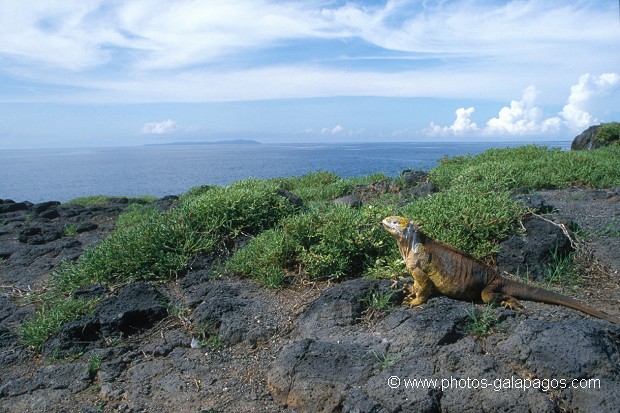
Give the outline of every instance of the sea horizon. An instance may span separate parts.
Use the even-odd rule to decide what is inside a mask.
[[[66,202],[74,198],[97,195],[116,196],[153,196],[178,195],[195,186],[204,185],[226,185],[242,179],[298,176],[321,170],[333,172],[342,177],[351,177],[379,173],[394,177],[406,169],[430,170],[444,156],[474,155],[492,148],[514,147],[535,143],[528,141],[494,142],[308,142],[240,143],[217,142],[189,143],[176,142],[158,145],[61,148],[0,149],[0,161],[5,171],[0,187],[0,199],[36,202],[55,201]],[[569,150],[571,141],[539,141],[537,145]]]

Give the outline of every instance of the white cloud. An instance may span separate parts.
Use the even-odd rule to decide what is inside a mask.
[[[117,2],[72,0],[18,3],[4,0],[2,6],[4,12],[0,18],[0,51],[64,67],[93,67],[113,59],[110,47],[129,52],[130,64],[145,69],[179,68],[210,62],[215,59],[257,48],[271,47],[283,41],[307,38],[322,39],[344,39],[357,38],[386,49],[408,52],[463,56],[494,56],[516,62],[524,56],[542,58],[547,62],[561,56],[557,48],[568,48],[578,54],[577,44],[590,43],[594,46],[616,40],[615,32],[607,30],[606,23],[614,23],[614,16],[609,13],[613,6],[589,7],[557,1],[540,2],[534,0],[493,5],[468,1],[440,2],[435,7],[424,7],[414,0],[387,1],[384,5],[369,6],[352,1],[340,5],[336,2],[311,2],[268,0],[238,0],[234,2],[183,0],[136,0],[129,2]],[[579,25],[583,21],[597,21],[592,25]],[[547,56],[549,50],[556,50],[554,54]]]
[[[562,122],[559,117],[551,117],[545,118],[543,110],[535,104],[540,92],[533,86],[529,86],[524,91],[521,100],[512,100],[509,106],[505,106],[499,110],[498,116],[487,121],[485,128],[480,128],[470,119],[475,110],[474,107],[456,109],[456,121],[452,125],[443,127],[432,123],[424,130],[427,135],[435,136],[458,135],[481,133],[488,135],[522,135],[559,132]]]
[[[534,104],[539,94],[538,90],[534,86],[530,86],[525,89],[521,100],[513,100],[509,107],[504,107],[500,110],[497,118],[490,119],[486,124],[485,132],[489,134],[498,134],[521,135],[550,132],[558,130],[561,124],[559,117],[554,117],[543,119],[543,110]]]
[[[339,124],[332,128],[322,128],[321,130],[321,134],[330,134],[334,135],[343,133],[345,130],[345,128],[341,125]]]
[[[269,0],[238,0],[234,2],[183,0],[136,0],[129,2],[54,0],[43,2],[20,2],[0,0],[3,12],[0,16],[0,72],[24,80],[59,86],[79,87],[59,95],[55,87],[17,98],[56,101],[137,102],[243,100],[328,96],[397,96],[509,98],[533,77],[545,83],[546,90],[558,95],[571,76],[593,70],[605,71],[617,64],[618,47],[617,34],[608,28],[617,23],[614,5],[574,2],[528,0],[495,5],[488,2],[434,2],[432,8],[413,0],[392,0],[370,7],[367,2],[312,2]],[[312,61],[296,60],[278,48],[298,45],[303,50],[305,40],[326,40],[358,41],[384,49],[374,57],[410,59],[403,70],[360,69],[349,64],[338,67],[338,60],[350,57],[365,60],[351,49],[352,56],[330,55],[329,45]],[[15,101],[16,97],[4,95],[0,99]],[[583,26],[584,20],[597,23]],[[278,56],[272,61],[263,56]],[[549,67],[568,69],[550,71]]]
[[[336,125],[331,131],[332,134],[336,134],[340,133],[344,131],[344,127],[341,125]]]
[[[479,131],[477,124],[471,121],[471,117],[475,110],[474,106],[467,108],[460,108],[455,111],[456,119],[452,125],[443,127],[435,124],[432,122],[426,130],[425,128],[425,133],[431,136],[461,135],[465,135],[470,133],[474,133]]]
[[[456,114],[456,119],[454,123],[449,128],[456,134],[464,134],[469,132],[478,130],[476,123],[471,122],[470,116],[475,112],[474,107],[470,107],[466,109],[464,108],[457,109]]]
[[[568,127],[572,130],[580,130],[598,122],[587,110],[588,105],[594,96],[605,94],[620,83],[620,74],[616,73],[606,73],[599,76],[594,76],[587,74],[581,75],[577,83],[571,87],[571,93],[565,106],[560,114],[564,119]]]
[[[302,2],[285,2],[262,0],[244,0],[232,2],[190,0],[170,2],[166,0],[138,0],[125,4],[121,2],[117,12],[120,27],[125,31],[137,34],[140,39],[135,39],[136,47],[142,51],[141,59],[135,63],[141,70],[162,69],[174,69],[211,62],[222,57],[242,53],[247,50],[268,47],[281,40],[309,37],[333,37],[338,36],[324,21],[319,10]]]
[[[320,128],[320,134],[322,135],[343,136],[348,137],[364,135],[366,131],[365,128],[362,128],[355,130],[348,129],[341,125],[340,123],[335,126],[330,128]],[[314,132],[313,129],[309,129],[310,133]]]
[[[572,131],[579,131],[599,121],[588,111],[588,107],[592,102],[593,98],[607,94],[615,89],[620,83],[620,73],[606,73],[599,76],[588,74],[581,75],[577,83],[571,86],[568,100],[559,116],[545,117],[542,108],[536,105],[540,92],[532,85],[524,89],[521,100],[512,100],[510,106],[506,106],[500,109],[497,117],[492,118],[486,122],[486,126],[480,130],[470,119],[475,107],[457,109],[455,122],[449,126],[440,126],[432,122],[424,131],[427,135],[434,136],[459,135],[466,133],[481,132],[487,135],[520,135],[554,133],[566,127]]]
[[[157,135],[173,133],[179,129],[179,126],[177,122],[171,119],[160,122],[155,122],[147,123],[142,127],[141,134],[155,134]]]
[[[443,70],[424,70],[384,73],[362,70],[353,72],[309,65],[287,65],[222,72],[201,70],[162,74],[158,72],[143,74],[130,74],[124,78],[102,79],[95,82],[78,77],[51,77],[50,82],[67,83],[76,87],[93,89],[87,92],[63,97],[53,96],[52,98],[67,102],[117,102],[128,103],[232,101],[344,96],[427,97],[431,96],[448,98],[463,97],[489,89],[498,90],[503,84],[503,77],[492,73],[485,77],[484,84],[479,84],[479,75],[470,72],[454,73]],[[445,88],[447,78],[451,79],[451,87]],[[208,85],[208,87],[197,87],[197,85]]]
[[[108,45],[123,47],[130,45],[119,32],[113,21],[105,21],[95,16],[100,2],[86,2],[77,0],[22,3],[2,0],[0,19],[0,54],[27,66],[36,63],[44,73],[51,67],[63,70],[78,71],[106,64],[111,58]]]

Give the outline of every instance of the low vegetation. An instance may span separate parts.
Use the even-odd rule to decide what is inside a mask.
[[[466,189],[473,186],[488,191],[508,191],[526,188],[531,190],[561,188],[577,185],[584,185],[601,188],[620,185],[620,171],[618,167],[620,152],[620,147],[616,146],[587,151],[563,151],[559,149],[550,149],[543,146],[527,145],[515,148],[491,149],[477,156],[462,156],[441,159],[440,165],[430,171],[431,180],[445,190],[454,187]]]
[[[594,138],[597,142],[603,145],[620,145],[620,122],[612,122],[603,124],[598,129]]]
[[[64,227],[64,235],[70,237],[75,236],[77,233],[78,228],[77,225],[73,224],[69,224]]]
[[[116,228],[120,229],[125,228],[131,227],[139,224],[143,222],[147,219],[154,217],[158,214],[158,209],[150,204],[130,204],[124,211],[124,212],[117,217],[116,224]]]
[[[213,350],[219,350],[222,346],[221,337],[217,330],[216,326],[210,323],[204,323],[197,326],[196,331],[198,335],[197,344],[200,348],[210,348]]]
[[[375,317],[385,313],[392,302],[394,297],[395,293],[394,291],[390,291],[384,292],[373,290],[365,296],[360,298],[360,302],[364,305],[365,309],[364,312],[367,317],[371,319]]]
[[[180,206],[164,213],[158,213],[150,209],[130,211],[131,219],[120,217],[123,224],[109,237],[93,248],[86,251],[77,262],[64,265],[54,275],[55,286],[60,291],[68,293],[82,286],[97,282],[111,285],[140,280],[167,280],[173,278],[187,263],[191,256],[198,253],[211,254],[226,252],[240,234],[255,235],[277,224],[283,218],[296,210],[284,197],[278,194],[276,185],[265,181],[247,180],[225,187],[217,187],[196,196],[185,198]]]
[[[371,205],[357,209],[327,203],[284,218],[276,229],[266,232],[255,238],[242,250],[235,254],[225,267],[234,273],[253,277],[273,287],[279,286],[288,272],[302,274],[312,279],[341,278],[347,276],[359,276],[372,267],[378,258],[388,256],[393,249],[391,237],[377,225],[390,210]]]
[[[87,371],[91,379],[95,377],[100,369],[103,357],[99,355],[94,355],[96,356],[92,356],[88,359],[87,370]]]
[[[480,183],[474,182],[464,182],[459,185],[451,187],[434,195],[410,204],[399,213],[420,223],[425,232],[434,238],[458,247],[483,260],[489,258],[496,252],[499,242],[518,229],[519,220],[525,212],[522,207],[513,200],[509,192],[504,190],[490,190]]]
[[[120,197],[109,196],[103,195],[94,195],[96,196],[81,197],[75,198],[65,203],[68,204],[74,204],[84,206],[99,206],[108,205],[110,198],[122,198]],[[158,198],[151,196],[139,196],[128,198],[130,199],[137,200],[148,203],[155,201]]]
[[[22,342],[27,346],[37,349],[41,348],[49,336],[58,331],[63,324],[73,321],[82,315],[87,313],[93,309],[93,302],[69,298],[63,299],[58,298],[43,303],[37,311],[34,317],[22,325],[21,330],[21,334]]]
[[[249,179],[225,187],[199,186],[185,193],[176,207],[164,213],[147,205],[132,206],[118,219],[117,228],[109,237],[84,253],[76,262],[64,264],[54,273],[45,296],[35,297],[42,304],[36,314],[22,329],[23,343],[37,349],[64,324],[92,310],[94,303],[70,299],[77,288],[96,282],[112,286],[137,280],[166,281],[178,276],[196,254],[212,256],[220,260],[219,272],[250,278],[275,289],[295,277],[314,280],[364,276],[379,278],[392,276],[404,270],[394,240],[380,226],[381,218],[396,213],[413,218],[432,236],[461,248],[482,259],[491,258],[500,241],[519,229],[519,221],[527,212],[512,199],[513,191],[523,189],[558,188],[578,184],[596,187],[620,186],[620,146],[590,151],[568,152],[531,145],[512,149],[493,149],[479,155],[445,158],[429,174],[430,180],[442,188],[440,192],[400,207],[401,200],[391,194],[366,202],[361,208],[333,205],[332,199],[350,193],[359,185],[365,185],[388,178],[380,174],[356,178],[341,178],[331,172],[317,172],[298,177],[265,180]],[[303,199],[303,206],[294,205],[282,190],[290,191]],[[92,199],[72,201],[80,204],[104,201]]]
[[[388,356],[387,353],[377,351],[373,349],[369,351],[369,354],[373,356],[377,363],[379,367],[383,370],[388,369],[394,366],[398,361],[401,356],[399,353],[393,356]]]
[[[483,338],[502,330],[502,325],[499,321],[499,313],[490,305],[488,305],[481,310],[472,304],[472,310],[467,312],[469,319],[467,326],[467,332],[474,336]]]
[[[552,255],[553,260],[552,265],[545,269],[544,278],[548,284],[547,288],[553,284],[564,286],[575,286],[579,284],[580,278],[578,271],[579,267],[575,260],[575,254],[572,252],[564,256],[561,255],[555,250]]]
[[[332,172],[320,171],[299,177],[277,178],[271,181],[281,188],[292,192],[301,197],[306,203],[323,202],[331,200],[350,193],[359,185],[365,185],[387,178],[384,174],[374,174],[356,178],[341,178]]]

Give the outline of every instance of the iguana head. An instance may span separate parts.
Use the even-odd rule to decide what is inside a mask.
[[[413,234],[415,232],[421,231],[420,227],[408,219],[400,216],[390,216],[385,218],[382,222],[383,227],[389,232],[397,239],[410,238]]]
[[[407,260],[411,252],[417,253],[421,240],[421,228],[410,220],[406,218],[398,216],[390,216],[385,218],[382,222],[383,227],[396,238],[403,259]]]

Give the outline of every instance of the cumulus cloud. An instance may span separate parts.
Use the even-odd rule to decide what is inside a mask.
[[[476,123],[471,121],[471,117],[475,110],[474,106],[467,108],[460,108],[455,111],[456,119],[452,125],[442,127],[431,122],[430,126],[425,130],[428,135],[435,136],[458,135],[463,135],[474,132],[477,132],[479,129]]]
[[[330,134],[334,135],[343,133],[345,130],[345,128],[341,125],[339,124],[332,128],[322,128],[321,133],[324,134]]]
[[[462,135],[469,133],[480,133],[488,135],[527,135],[534,134],[555,133],[564,128],[577,131],[599,122],[587,109],[594,97],[600,96],[608,93],[620,84],[620,73],[607,73],[599,76],[585,74],[580,77],[577,83],[571,86],[568,100],[563,109],[557,116],[545,117],[543,109],[537,103],[539,92],[534,85],[528,86],[523,92],[521,99],[511,101],[509,106],[505,106],[500,109],[497,116],[488,120],[484,128],[480,128],[470,119],[475,110],[474,107],[456,109],[456,121],[451,126],[441,126],[432,122],[424,131],[427,135],[434,136]]]
[[[568,127],[573,130],[580,130],[591,125],[598,122],[587,110],[588,104],[592,98],[597,95],[602,95],[608,92],[620,83],[620,74],[616,73],[606,73],[599,76],[595,76],[588,74],[580,76],[578,83],[572,86],[570,95],[567,103],[560,114],[564,119]]]
[[[179,126],[177,122],[171,119],[166,120],[161,122],[153,122],[147,123],[142,127],[141,134],[153,134],[157,135],[173,133],[179,129]]]
[[[509,105],[501,108],[497,116],[488,120],[484,128],[480,128],[470,119],[475,110],[473,107],[456,109],[456,119],[451,126],[440,126],[431,122],[430,126],[424,130],[427,135],[436,136],[452,135],[456,136],[475,133],[482,133],[488,135],[529,135],[543,133],[551,133],[559,131],[563,123],[559,116],[545,117],[542,108],[536,105],[536,101],[540,92],[533,86],[528,86],[524,91],[520,100],[512,100]]]
[[[473,106],[468,108],[460,108],[456,110],[456,121],[448,128],[456,134],[465,134],[465,133],[478,130],[477,124],[472,122],[470,118],[475,110]]]
[[[490,119],[486,124],[485,132],[491,134],[523,135],[537,133],[555,131],[559,129],[561,122],[558,117],[554,117],[543,119],[543,110],[534,104],[539,94],[538,90],[534,86],[530,86],[525,89],[521,100],[513,100],[509,107],[503,107],[499,112],[498,117]]]
[[[349,137],[362,135],[366,132],[365,128],[361,128],[356,130],[346,128],[340,124],[335,125],[337,126],[331,127],[324,127],[319,130],[317,129],[318,134],[320,131],[320,135],[327,135],[343,137]],[[311,129],[309,130],[312,134],[315,131]]]

